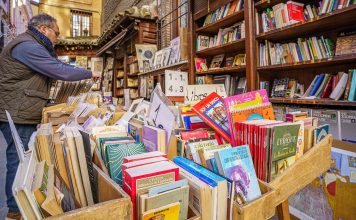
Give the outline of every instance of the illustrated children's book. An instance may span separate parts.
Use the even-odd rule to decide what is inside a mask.
[[[205,98],[195,105],[193,106],[192,110],[198,114],[207,124],[223,137],[226,141],[231,142],[231,136],[230,131],[229,124],[224,103],[223,100],[217,93],[213,92]]]
[[[239,204],[244,204],[253,200],[261,196],[261,192],[259,187],[257,178],[248,145],[244,145],[219,151],[215,153],[215,158],[218,169],[220,174],[234,181],[235,183],[235,196],[234,200]]]

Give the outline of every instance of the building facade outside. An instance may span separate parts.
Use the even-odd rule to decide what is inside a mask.
[[[27,29],[27,25],[29,21],[32,17],[33,16],[32,11],[30,0],[11,0],[11,10],[10,8],[11,16],[11,22],[13,26],[14,30],[15,36],[18,36],[19,34],[24,33]]]
[[[100,35],[100,21],[102,0],[39,0],[39,13],[46,13],[56,18],[61,34],[62,38],[92,37]]]

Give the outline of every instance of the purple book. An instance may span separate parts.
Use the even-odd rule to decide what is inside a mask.
[[[144,125],[142,129],[142,141],[145,147],[145,148],[148,152],[155,151],[160,151],[164,153],[166,152],[166,146],[165,142],[166,134],[165,130],[151,126],[147,125]]]

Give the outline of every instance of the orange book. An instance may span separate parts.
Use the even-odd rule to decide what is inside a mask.
[[[268,119],[273,120],[275,119],[273,109],[271,104],[266,104],[268,105],[263,105],[250,108],[246,108],[232,113],[232,122],[234,123],[239,122],[243,122],[248,120],[261,119]]]
[[[230,15],[234,13],[237,5],[238,0],[236,0],[232,2],[229,10],[227,15]]]

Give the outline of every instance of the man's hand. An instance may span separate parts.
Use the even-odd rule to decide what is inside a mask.
[[[95,71],[97,72],[92,72],[92,78],[94,81],[95,82],[100,79],[102,74],[100,73],[102,72]]]

